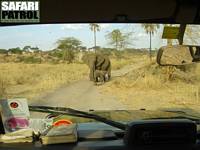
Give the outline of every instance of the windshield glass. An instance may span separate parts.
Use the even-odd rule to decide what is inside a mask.
[[[27,98],[29,105],[41,105],[70,107],[75,109],[87,111],[90,110],[138,110],[143,109],[150,110],[154,110],[166,108],[187,108],[195,110],[199,110],[200,98],[200,68],[199,64],[194,64],[178,67],[159,66],[156,62],[157,53],[160,47],[170,45],[178,45],[178,39],[162,39],[163,30],[165,26],[175,26],[179,27],[179,25],[147,24],[93,24],[56,24],[34,25],[26,25],[2,27],[0,29],[0,98],[13,98],[20,97]],[[187,25],[183,42],[185,45],[200,45],[200,26],[194,25]]]

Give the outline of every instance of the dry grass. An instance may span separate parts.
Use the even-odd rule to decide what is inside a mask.
[[[126,57],[122,59],[112,58],[111,59],[112,68],[113,70],[117,70],[122,68],[127,65],[134,64],[136,62],[141,61],[145,62],[149,60],[150,59],[146,56],[148,55],[142,55],[139,57],[136,55],[131,54],[131,55],[126,54],[125,56]]]
[[[57,88],[70,83],[84,78],[88,78],[89,68],[84,64],[47,64],[49,63],[43,64],[34,64],[14,63],[1,63],[0,66],[0,98],[13,97],[26,97],[29,99],[31,99],[40,94]],[[129,64],[133,62],[134,61],[130,59],[128,60],[123,59],[119,60],[116,59],[112,59],[112,68],[115,69],[119,69],[128,64]]]
[[[144,107],[148,109],[155,109],[163,107],[191,107],[196,108],[196,106],[200,104],[200,64],[195,67],[191,67],[184,72],[177,68],[159,67],[156,63],[152,63],[141,69],[134,70],[125,76],[113,79],[110,83],[108,83],[100,89],[105,93],[110,93],[115,95],[120,98],[122,102],[123,102],[132,109],[139,109]]]
[[[133,63],[134,61],[130,59],[127,60],[123,59],[111,59],[112,68],[113,70],[117,70],[120,69],[126,65]]]
[[[83,78],[87,75],[88,69],[86,65],[80,64],[59,64],[55,65],[51,64],[28,64],[10,63],[6,63],[4,64],[0,64],[0,93],[1,97],[14,97],[12,96],[19,97],[24,96],[28,98],[31,98],[45,91],[50,90],[57,88],[61,86]]]

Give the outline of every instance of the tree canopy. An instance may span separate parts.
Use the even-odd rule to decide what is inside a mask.
[[[57,41],[58,47],[57,45],[57,49],[59,49],[63,51],[63,60],[65,60],[69,62],[70,63],[72,63],[73,59],[74,61],[75,55],[75,51],[77,51],[81,45],[81,41],[73,37],[67,37],[62,39],[61,39]]]
[[[81,44],[81,41],[73,37],[67,37],[62,39],[61,39],[57,41],[58,46],[56,47],[59,49],[64,49],[77,50]]]
[[[125,48],[129,45],[131,45],[130,39],[132,35],[132,32],[124,33],[121,32],[120,29],[115,29],[113,30],[109,33],[106,35],[109,41],[109,43],[110,45],[115,46],[116,50],[118,50],[124,48]]]
[[[96,31],[100,31],[100,25],[96,23],[91,23],[89,24],[90,28],[91,31],[95,31],[96,33]]]
[[[151,32],[152,35],[156,32],[158,31],[156,30],[160,28],[160,25],[158,24],[142,24],[142,26],[147,34],[150,34]]]

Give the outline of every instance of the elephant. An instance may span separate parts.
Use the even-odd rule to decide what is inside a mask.
[[[84,55],[82,59],[84,63],[85,62],[89,67],[90,69],[90,72],[89,77],[91,81],[98,82],[98,80],[100,80],[109,81],[111,77],[111,63],[109,57],[105,55],[99,54],[87,54],[89,55]]]
[[[103,83],[108,81],[109,79],[107,71],[97,70],[95,70],[94,75],[94,79],[96,83],[98,83],[103,84]]]

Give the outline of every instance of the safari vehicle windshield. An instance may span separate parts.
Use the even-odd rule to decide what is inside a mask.
[[[180,45],[177,38],[170,38],[172,33],[164,30],[165,27],[175,27],[179,28],[179,25],[163,24],[112,24],[93,23],[89,24],[55,24],[25,25],[2,27],[0,29],[0,67],[0,98],[3,99],[20,97],[28,99],[29,105],[43,105],[68,107],[84,111],[95,110],[93,111],[102,110],[108,111],[119,110],[150,110],[173,109],[190,109],[196,111],[200,110],[200,66],[192,60],[189,63],[185,58],[192,53],[174,53],[165,55],[161,58],[166,57],[164,61],[171,64],[180,59],[179,57],[184,57],[180,65],[172,65],[162,66],[157,63],[157,55],[162,47]],[[196,57],[198,47],[200,44],[200,26],[196,25],[187,25],[183,40],[183,45],[190,45],[197,46],[194,53]],[[182,48],[176,47],[173,52]],[[165,33],[167,37],[163,37]]]

